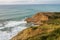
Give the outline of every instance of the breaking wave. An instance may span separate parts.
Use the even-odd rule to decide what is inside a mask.
[[[27,28],[26,25],[27,22],[23,20],[19,20],[21,21],[6,21],[2,23],[0,23],[0,40],[9,40],[19,32],[24,29]]]

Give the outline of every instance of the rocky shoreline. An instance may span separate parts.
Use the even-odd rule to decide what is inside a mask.
[[[40,12],[34,15],[30,18],[28,18],[24,20],[27,21],[27,23],[31,23],[35,25],[38,25],[38,26],[32,26],[27,28],[28,28],[20,32],[17,35],[10,40],[47,40],[47,39],[50,40],[50,39],[52,40],[55,39],[55,37],[57,37],[56,40],[58,40],[58,38],[60,38],[60,31],[59,31],[59,28],[60,28],[60,12]],[[56,33],[58,29],[58,33]],[[50,37],[52,36],[53,38]],[[54,34],[55,32],[56,34]],[[58,35],[59,37],[57,37]],[[58,34],[59,34],[59,35]],[[54,36],[55,35],[55,36]]]

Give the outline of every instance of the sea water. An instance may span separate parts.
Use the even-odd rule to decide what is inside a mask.
[[[39,12],[60,12],[60,5],[58,4],[33,4],[31,5],[0,5],[0,40],[9,40],[16,35],[17,35],[18,32],[22,31],[22,30],[27,28],[26,24],[28,23],[25,21],[24,21],[26,17],[30,17],[35,14]]]

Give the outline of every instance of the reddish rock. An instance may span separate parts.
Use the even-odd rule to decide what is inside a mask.
[[[34,15],[30,18],[28,18],[26,19],[27,23],[30,22],[31,22],[36,25],[44,24],[42,23],[48,21],[48,16],[47,16],[42,12],[40,13],[38,13]]]
[[[24,21],[28,21],[26,22],[28,23],[32,21],[32,18],[28,18]]]

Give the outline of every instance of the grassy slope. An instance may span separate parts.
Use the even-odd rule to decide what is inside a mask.
[[[13,36],[12,40],[58,40],[56,39],[60,40],[60,25],[50,25],[44,26],[46,25],[42,26],[39,26],[41,27],[37,26],[31,27],[24,30],[14,37]]]
[[[60,28],[57,28],[53,30],[51,28],[51,31],[47,32],[46,30],[43,34],[39,34],[35,36],[27,38],[27,40],[60,40]],[[56,27],[57,27],[57,26],[56,25]],[[49,30],[50,30],[50,29],[49,28]]]

